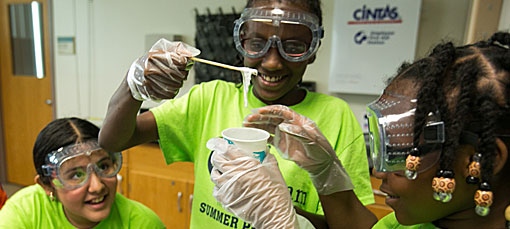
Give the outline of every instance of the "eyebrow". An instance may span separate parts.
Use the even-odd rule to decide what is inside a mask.
[[[106,160],[109,160],[113,162],[113,158],[109,156],[104,156],[104,157],[97,161],[95,164],[98,164]]]
[[[106,155],[101,158],[101,159],[94,163],[95,164],[97,164],[106,160],[110,160],[113,161],[113,159],[110,155]],[[70,169],[65,171],[65,173],[67,173],[71,171],[76,170],[78,168],[83,168],[85,167],[86,169],[86,166],[77,166],[75,167],[74,167]],[[89,164],[91,163],[87,163],[87,167],[88,165]]]

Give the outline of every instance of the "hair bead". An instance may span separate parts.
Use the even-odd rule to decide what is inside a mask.
[[[453,171],[445,170],[440,170],[439,173],[440,175],[433,178],[432,184],[433,192],[434,190],[433,196],[435,200],[440,201],[444,203],[451,201],[452,197],[452,193],[454,192],[456,184],[455,180],[453,177]]]
[[[466,178],[466,182],[469,184],[476,184],[480,181],[481,175],[481,165],[480,163],[481,155],[480,153],[476,153],[473,157],[471,162],[468,167],[468,175]]]
[[[479,190],[476,191],[474,198],[475,204],[476,204],[475,211],[478,215],[483,216],[487,216],[490,212],[490,206],[492,205],[493,201],[493,193],[490,189],[490,185],[486,182],[481,182]]]

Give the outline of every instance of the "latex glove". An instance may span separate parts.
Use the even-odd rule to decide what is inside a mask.
[[[173,99],[177,94],[188,74],[188,69],[186,69],[189,57],[195,56],[200,54],[200,50],[181,42],[171,42],[164,39],[159,39],[147,53],[133,62],[127,74],[127,81],[133,98],[140,101],[149,100]]]
[[[352,190],[353,186],[349,177],[337,156],[333,148],[314,122],[310,119],[297,113],[288,107],[281,105],[272,105],[253,110],[254,113],[249,115],[245,118],[244,125],[248,127],[253,127],[263,129],[274,135],[269,141],[275,147],[282,157],[293,161],[300,167],[308,172],[315,187],[320,195],[327,195],[341,191]]]
[[[247,222],[251,223],[253,227],[262,229],[267,228],[299,228],[291,197],[286,184],[279,170],[277,162],[273,155],[267,154],[262,164],[258,159],[249,155],[234,145],[228,144],[226,140],[219,138],[212,138],[207,143],[207,147],[213,151],[211,162],[213,166],[211,174],[211,179],[215,185],[213,191],[213,195],[217,201],[221,203],[225,209]]]

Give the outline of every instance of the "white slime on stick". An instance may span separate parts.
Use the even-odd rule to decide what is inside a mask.
[[[258,72],[256,69],[245,67],[237,67],[220,63],[208,60],[198,58],[194,57],[192,57],[189,59],[199,62],[212,65],[215,66],[221,67],[232,70],[240,71],[242,75],[243,87],[243,91],[245,107],[247,107],[248,103],[247,99],[247,95],[249,88],[249,87],[251,80],[251,76],[253,75],[257,76]]]
[[[249,86],[251,81],[251,76],[254,75],[256,76],[258,73],[259,72],[255,69],[250,68],[246,67],[242,67],[240,68],[239,68],[242,74],[243,86],[243,91],[245,107],[247,107],[248,103],[247,98],[247,94],[249,90]]]

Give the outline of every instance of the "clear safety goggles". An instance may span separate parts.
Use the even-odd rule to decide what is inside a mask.
[[[42,166],[43,175],[54,178],[51,181],[58,187],[64,187],[68,189],[74,189],[82,186],[87,183],[92,173],[95,172],[97,176],[107,178],[114,177],[118,173],[122,166],[122,154],[119,152],[110,153],[100,148],[96,140],[92,140],[86,142],[69,145],[52,152],[46,157],[46,164]]]
[[[427,118],[426,124],[420,140],[421,144],[415,147],[413,143],[414,135],[414,116],[416,108],[416,100],[404,96],[383,94],[378,100],[368,105],[366,119],[368,123],[369,131],[369,136],[370,152],[374,167],[377,172],[392,172],[404,174],[406,167],[406,159],[414,148],[418,149],[421,162],[417,172],[427,170],[438,162],[440,157],[442,143],[444,142],[444,124],[440,119],[439,115],[431,113]]]
[[[303,61],[311,57],[318,49],[320,39],[323,37],[323,28],[319,25],[319,21],[318,17],[312,14],[304,12],[281,10],[283,9],[246,8],[242,13],[240,18],[235,21],[233,35],[236,48],[243,56],[250,58],[259,58],[265,55],[269,49],[277,47],[280,54],[286,61],[297,62]]]

